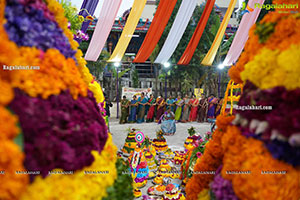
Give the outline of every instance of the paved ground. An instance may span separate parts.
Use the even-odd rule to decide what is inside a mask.
[[[139,129],[147,136],[151,139],[157,138],[156,137],[156,131],[160,130],[160,126],[156,123],[152,123],[132,124],[119,124],[117,120],[112,118],[110,118],[110,132],[112,133],[114,143],[117,145],[118,149],[122,148],[125,142],[126,136],[127,138],[127,133],[126,129],[130,128],[134,128]],[[183,150],[183,145],[185,140],[188,136],[188,134],[187,129],[188,129],[193,126],[196,130],[196,132],[203,136],[207,133],[206,132],[210,131],[210,124],[208,123],[201,123],[194,122],[190,123],[177,123],[176,126],[176,132],[174,136],[165,136],[168,145],[173,151],[176,150]]]
[[[127,130],[129,127],[139,129],[147,136],[151,139],[156,138],[156,131],[160,130],[160,126],[156,123],[129,124],[119,124],[119,121],[114,117],[109,118],[110,124],[110,132],[112,133],[114,143],[116,144],[119,150],[124,146],[125,140],[127,136]],[[171,136],[165,136],[168,146],[173,150],[184,150],[184,144],[185,140],[188,136],[187,128],[188,129],[193,126],[196,130],[201,136],[205,136],[206,132],[210,131],[210,123],[200,123],[195,122],[191,123],[176,123],[176,131],[175,135]],[[154,184],[149,179],[147,185],[141,189],[143,195],[147,194],[147,189]],[[176,179],[171,182],[179,184],[182,182],[178,179]],[[141,200],[139,198],[134,200]]]

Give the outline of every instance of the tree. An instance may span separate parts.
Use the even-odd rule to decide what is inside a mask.
[[[132,73],[132,77],[133,85],[134,88],[138,88],[139,86],[139,80],[138,73],[137,69],[134,69]]]
[[[173,66],[168,78],[174,85],[177,93],[179,88],[183,89],[179,92],[189,93],[189,89],[195,87],[200,87],[206,84],[217,85],[219,79],[213,78],[208,80],[207,77],[218,77],[218,72],[214,69],[225,56],[229,48],[233,38],[222,44],[219,49],[218,54],[213,65],[215,67],[206,67],[200,64],[209,50],[213,42],[220,25],[220,18],[218,14],[213,9],[210,16],[200,41],[189,65],[187,66]],[[177,63],[181,57],[187,46],[189,41],[193,34],[199,20],[204,10],[205,4],[200,4],[202,5],[196,7],[189,23],[182,38],[175,51],[171,58],[171,63]],[[151,56],[150,59],[153,62],[155,58],[156,58],[166,39],[172,26],[179,8],[181,4],[182,0],[179,0],[177,3],[171,16],[169,22],[164,31],[161,38]],[[159,1],[156,1],[157,5],[159,4]],[[215,94],[216,94],[215,89],[213,89]],[[164,75],[161,76],[163,79]],[[213,81],[213,83],[209,82]]]

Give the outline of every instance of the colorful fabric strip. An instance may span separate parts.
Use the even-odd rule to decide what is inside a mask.
[[[86,60],[95,61],[97,60],[103,48],[108,37],[119,9],[121,4],[122,0],[105,0],[105,1],[100,12],[100,13],[96,27],[91,40],[90,44],[86,53],[85,58]]]
[[[261,10],[260,8],[256,8],[253,12],[249,12],[249,11],[244,14],[238,29],[235,37],[225,59],[223,63],[226,66],[230,66],[237,61],[242,51],[249,36],[249,31],[250,29],[256,21],[259,15]],[[264,0],[258,0],[258,2],[253,0],[250,0],[247,7],[254,8],[255,3],[259,3],[260,5],[264,4]]]
[[[113,53],[108,61],[109,62],[120,62],[126,50],[134,32],[142,13],[147,1],[148,0],[135,0],[133,4],[133,6],[130,13],[125,26],[118,42],[115,48]]]
[[[164,63],[168,61],[172,55],[180,41],[183,35],[196,6],[198,1],[196,0],[183,0],[177,14],[171,29],[167,38],[158,56],[155,61],[155,63]]]
[[[156,12],[143,43],[140,48],[133,62],[139,63],[144,62],[147,60],[155,48],[155,47],[162,35],[176,4],[177,0],[161,0],[159,4]]]
[[[215,1],[216,0],[208,0],[204,9],[203,14],[202,14],[195,31],[185,51],[180,59],[178,63],[178,65],[188,65],[191,60],[194,53],[198,45],[203,33],[214,5]]]
[[[214,41],[209,51],[203,60],[201,64],[203,65],[210,66],[212,65],[216,55],[219,47],[223,39],[224,34],[226,30],[226,28],[228,24],[233,11],[235,6],[237,2],[237,0],[231,0],[223,20],[218,31]]]

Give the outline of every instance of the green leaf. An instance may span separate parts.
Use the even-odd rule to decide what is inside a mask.
[[[125,69],[125,70],[119,73],[118,74],[118,78],[120,78],[126,73],[131,70],[129,69]]]

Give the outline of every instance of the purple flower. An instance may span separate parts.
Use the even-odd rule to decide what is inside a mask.
[[[76,100],[73,99],[69,91],[62,92],[59,96],[51,96],[46,100],[39,98],[34,98],[30,97],[18,89],[15,89],[15,97],[9,106],[18,116],[24,137],[25,167],[29,170],[40,170],[43,177],[47,176],[48,172],[56,168],[70,171],[74,171],[82,168],[91,165],[94,159],[90,151],[94,150],[100,153],[103,149],[107,139],[107,127],[94,98],[91,92],[88,90],[88,97],[80,97]]]
[[[232,183],[228,180],[224,179],[221,175],[222,165],[221,165],[216,172],[216,174],[212,183],[211,184],[211,189],[214,194],[216,198],[216,200],[223,200],[227,199],[234,200],[238,200],[238,198],[235,194],[233,190]]]
[[[8,35],[10,40],[14,41],[18,46],[23,46],[36,47],[44,51],[50,48],[54,48],[59,50],[65,57],[70,57],[75,60],[74,56],[76,52],[72,50],[68,40],[64,34],[62,30],[54,20],[54,18],[49,11],[45,3],[41,0],[21,0],[21,4],[16,0],[8,0],[5,10],[5,17],[7,22],[4,26]]]

